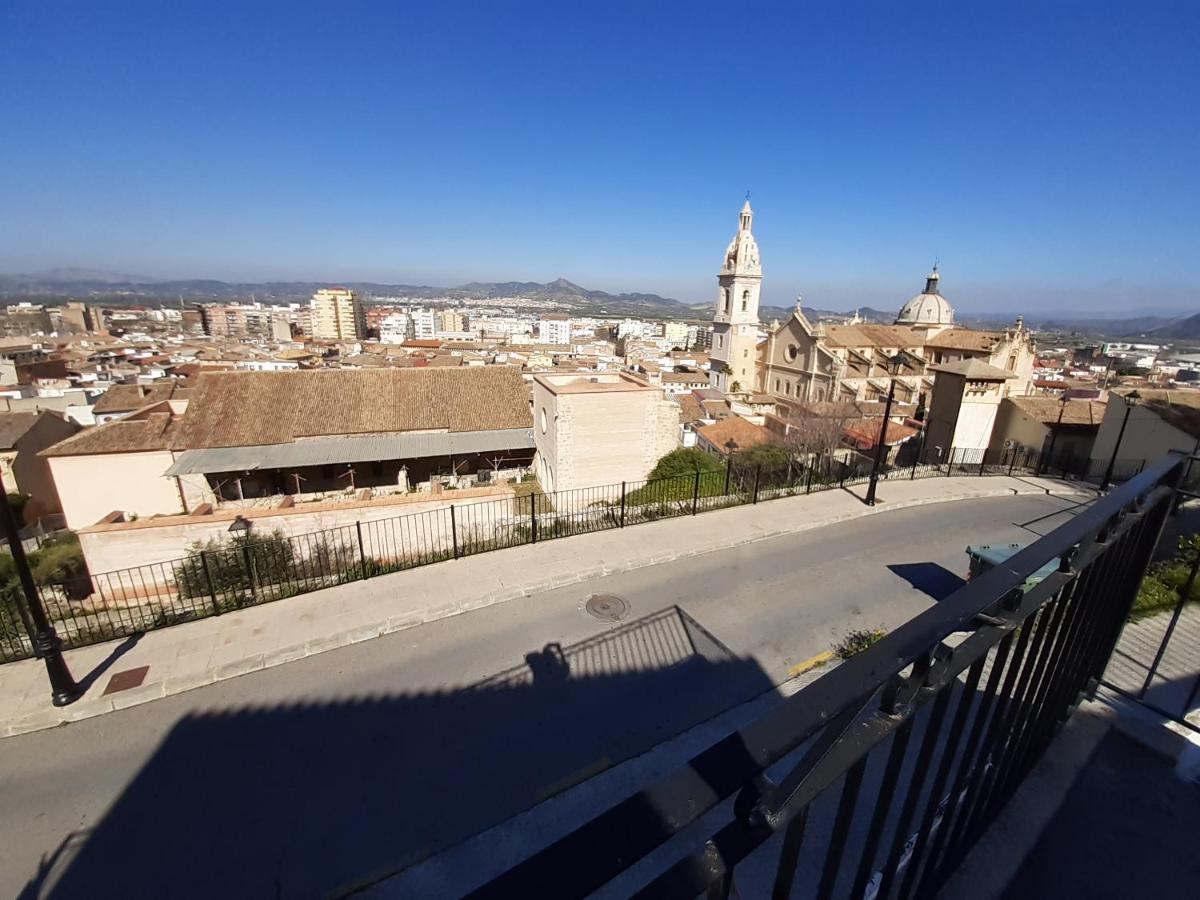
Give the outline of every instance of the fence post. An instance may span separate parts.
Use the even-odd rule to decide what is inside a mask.
[[[1011,452],[1009,465],[1008,470],[1008,475],[1011,476],[1014,468],[1017,454],[1015,447]]]
[[[257,592],[254,565],[248,542],[243,541],[241,550],[249,584],[251,599],[257,601]]]
[[[758,499],[761,469],[761,464],[756,469],[754,482],[752,503],[757,505]]]
[[[355,522],[362,575],[363,579],[367,577],[367,567],[362,529],[360,520]]]
[[[812,478],[813,469],[810,464],[807,468],[806,479],[806,494],[811,494]]]
[[[981,455],[980,468],[978,473],[981,478],[984,475],[986,462],[986,456],[987,452],[985,448]]]
[[[623,528],[625,525],[626,499],[626,482],[622,480],[621,487],[620,512],[619,527]]]
[[[457,539],[457,531],[455,505],[451,504],[449,508],[450,512],[452,539],[452,551],[454,560],[459,558],[459,551]]]
[[[727,462],[724,480],[723,495],[728,495],[731,475],[732,457],[731,453],[727,458]]]
[[[697,469],[695,473],[694,480],[692,511],[692,515],[696,515],[698,511],[698,503],[700,487],[700,471]]]
[[[947,477],[951,476],[953,464],[954,456],[954,448],[950,448],[947,459]]]
[[[201,551],[200,556],[202,568],[213,607],[214,615],[221,615],[221,610],[220,605],[217,599],[208,562],[208,556],[207,551]]]
[[[536,494],[531,491],[530,495],[531,535],[531,543],[537,543],[537,526],[536,499]]]

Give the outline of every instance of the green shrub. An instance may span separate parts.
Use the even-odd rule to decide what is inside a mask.
[[[723,470],[722,462],[710,454],[693,447],[694,448],[680,448],[670,452],[660,458],[648,476],[648,480],[664,479],[679,476],[693,476],[695,472],[714,472]]]
[[[842,659],[848,659],[866,650],[884,637],[886,632],[881,629],[863,629],[850,631],[843,640],[834,646],[834,652]]]
[[[294,547],[279,529],[268,535],[251,533],[226,542],[216,538],[191,544],[186,558],[176,567],[176,577],[181,596],[190,598],[209,596],[211,578],[211,592],[219,594],[231,591],[239,593],[250,590],[250,573],[245,566],[248,558],[258,584],[273,584],[294,579]]]
[[[1175,557],[1151,564],[1142,582],[1130,613],[1130,618],[1135,620],[1162,611],[1174,608],[1189,577],[1191,568],[1200,549],[1200,533],[1180,538],[1178,553]],[[1196,580],[1188,599],[1190,603],[1200,600],[1200,579]]]

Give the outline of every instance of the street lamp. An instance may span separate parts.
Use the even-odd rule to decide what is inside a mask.
[[[896,380],[907,360],[907,355],[902,351],[888,359],[886,366],[889,376],[889,389],[885,405],[884,413],[876,446],[876,450],[868,488],[865,500],[866,505],[873,507],[876,503],[876,492],[879,475],[885,453],[887,428],[894,399],[894,391]]]
[[[248,535],[252,527],[252,523],[243,516],[239,514],[235,518],[229,527],[227,531],[235,537],[244,537]]]
[[[80,697],[83,691],[73,678],[62,654],[62,642],[48,619],[32,576],[19,533],[19,528],[12,510],[7,501],[7,493],[0,477],[0,503],[3,507],[3,515],[6,533],[15,567],[18,573],[33,628],[30,636],[37,656],[41,658],[46,668],[52,690],[52,704],[57,707],[68,705]]]
[[[1124,415],[1111,458],[1099,489],[1103,491],[1107,488],[1111,480],[1118,454],[1132,408],[1137,405],[1141,398],[1140,393],[1135,390],[1124,396],[1126,406]]]

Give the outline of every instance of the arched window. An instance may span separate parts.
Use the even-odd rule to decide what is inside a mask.
[[[729,302],[730,300],[728,288],[723,288],[721,296],[721,312],[729,312]]]
[[[744,290],[742,295],[741,310],[743,311],[747,311],[750,294],[749,290]]]

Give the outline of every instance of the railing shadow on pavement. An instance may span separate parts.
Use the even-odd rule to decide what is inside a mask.
[[[682,610],[670,607],[569,646],[548,645],[527,655],[523,664],[474,684],[442,691],[374,696],[188,714],[179,719],[100,821],[86,834],[73,834],[43,860],[21,898],[172,897],[176,898],[340,896],[395,873],[743,702],[771,693],[774,685],[755,661],[739,658]]]
[[[913,588],[927,595],[935,601],[940,601],[950,596],[967,582],[961,576],[939,564],[931,562],[892,564],[887,566],[888,570],[908,582]]]

